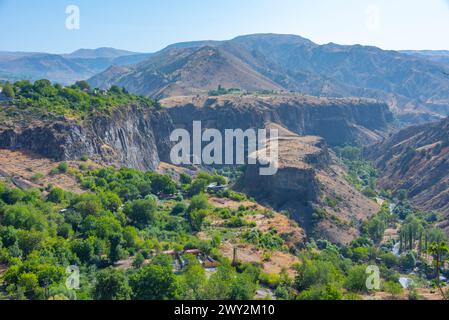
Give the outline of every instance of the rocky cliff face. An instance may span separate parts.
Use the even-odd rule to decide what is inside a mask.
[[[296,95],[284,95],[282,96],[229,96],[212,98],[206,97],[185,97],[163,100],[162,104],[167,107],[160,110],[147,110],[129,107],[119,108],[106,115],[93,116],[81,122],[77,122],[63,117],[44,120],[31,119],[0,128],[0,148],[28,150],[59,161],[78,159],[84,155],[107,164],[132,167],[144,170],[153,170],[157,168],[159,161],[170,162],[170,134],[174,128],[185,128],[192,131],[193,121],[201,121],[203,128],[215,128],[220,130],[240,128],[244,130],[251,128],[263,128],[266,122],[273,122],[285,127],[300,135],[320,135],[331,145],[337,145],[357,142],[370,143],[380,139],[382,131],[386,129],[392,116],[386,105],[367,100],[349,99],[321,99]]]
[[[167,143],[165,138],[171,131],[171,121],[167,113],[161,112],[150,112],[133,108],[124,108],[115,111],[110,115],[99,115],[86,120],[81,124],[72,120],[62,118],[52,121],[34,121],[32,125],[25,127],[16,127],[0,130],[0,148],[27,150],[58,161],[79,159],[84,155],[106,164],[131,167],[144,170],[155,170],[159,164],[159,149],[163,150]]]
[[[163,105],[167,106],[171,117],[176,125],[191,127],[193,121],[202,121],[204,127],[216,128],[221,130],[239,128],[243,129],[252,128],[262,128],[266,122],[272,122],[280,125],[299,135],[314,135],[323,137],[330,146],[358,143],[367,144],[379,141],[387,128],[393,117],[386,104],[366,99],[334,99],[318,98],[294,94],[284,94],[282,95],[256,95],[208,97],[204,96],[175,97],[162,100]]]

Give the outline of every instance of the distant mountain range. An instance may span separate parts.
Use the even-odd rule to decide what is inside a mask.
[[[100,48],[96,49],[81,49],[69,54],[28,53],[24,52],[0,52],[0,79],[15,81],[21,79],[35,80],[45,78],[63,84],[70,84],[78,80],[85,80],[100,72],[104,71],[112,65],[124,65],[137,63],[149,57],[151,54],[143,54],[110,48]]]
[[[133,92],[159,98],[176,95],[186,95],[195,94],[216,88],[220,85],[227,88],[238,88],[250,91],[264,90],[285,91],[297,91],[317,96],[356,96],[379,99],[388,102],[391,108],[406,122],[418,122],[436,119],[449,115],[449,66],[431,59],[424,55],[414,55],[359,45],[345,46],[334,44],[318,45],[307,39],[292,35],[259,34],[239,37],[228,41],[205,41],[174,44],[133,66],[120,67],[114,66],[90,79],[91,84],[98,87],[107,87],[114,84],[121,85]]]
[[[295,91],[317,96],[345,97],[350,96],[365,97],[386,101],[403,122],[413,123],[438,119],[449,115],[449,61],[449,53],[442,51],[435,52],[425,51],[387,51],[374,47],[357,45],[345,46],[332,43],[320,45],[296,35],[258,34],[238,37],[228,41],[202,41],[173,44],[158,52],[151,54],[141,54],[109,48],[90,50],[80,50],[68,55],[9,53],[0,53],[0,77],[6,78],[27,76],[32,79],[45,78],[66,84],[81,79],[88,79],[92,86],[106,88],[115,85],[124,86],[131,92],[157,98],[205,93],[218,87],[239,89],[249,91]]]
[[[430,60],[436,62],[445,64],[449,67],[449,51],[443,50],[434,50],[436,51],[428,50],[421,50],[417,51],[411,50],[405,50],[399,52],[411,55],[412,55]]]

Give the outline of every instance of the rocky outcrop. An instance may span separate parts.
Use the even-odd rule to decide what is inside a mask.
[[[196,96],[167,98],[161,101],[167,107],[171,117],[176,125],[191,127],[193,121],[202,121],[204,127],[216,128],[220,130],[238,128],[242,129],[263,127],[266,122],[276,123],[299,135],[313,135],[323,137],[330,146],[359,143],[364,144],[373,143],[381,139],[393,117],[386,104],[367,99],[337,99],[319,98],[295,94],[283,94],[281,95],[244,95],[240,96],[232,95],[216,97]]]
[[[361,221],[366,219],[377,212],[379,208],[375,202],[365,197],[347,182],[345,178],[346,174],[333,155],[322,138],[311,136],[299,136],[274,124],[268,124],[269,127],[275,127],[279,129],[280,137],[278,144],[279,161],[277,174],[269,176],[264,176],[260,174],[261,165],[248,165],[245,173],[236,186],[240,190],[254,197],[260,202],[267,204],[280,211],[287,211],[306,230],[309,237],[324,238],[339,244],[347,244],[359,236],[359,231],[353,221]],[[335,203],[330,208],[328,199],[333,199]],[[272,146],[270,144],[267,149],[271,150]]]
[[[144,170],[155,170],[159,164],[159,149],[169,148],[165,137],[171,132],[171,120],[166,112],[152,112],[135,108],[124,108],[115,110],[109,115],[101,115],[95,116],[81,123],[63,118],[51,121],[35,121],[32,125],[25,127],[14,127],[0,131],[0,148],[29,150],[35,153],[58,161],[78,159],[85,155],[91,158],[106,164],[131,167]]]
[[[364,143],[371,143],[381,138],[382,131],[387,129],[392,116],[386,105],[369,100],[349,99],[321,99],[299,95],[287,94],[272,96],[254,96],[186,97],[174,98],[162,101],[164,108],[159,110],[134,107],[125,107],[117,108],[108,114],[99,114],[80,121],[71,120],[63,117],[40,120],[34,118],[17,121],[11,125],[0,127],[0,148],[27,150],[58,161],[79,159],[84,155],[107,164],[132,167],[144,170],[155,170],[161,161],[170,162],[170,134],[174,128],[185,128],[191,132],[193,121],[201,121],[203,128],[234,129],[263,128],[266,122],[272,122],[287,128],[299,135],[320,135],[331,145],[340,145],[357,142]]]

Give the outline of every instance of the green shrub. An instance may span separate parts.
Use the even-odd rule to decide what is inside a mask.
[[[44,179],[44,174],[40,173],[36,173],[31,177],[31,181],[36,182],[42,179],[43,177]]]
[[[399,296],[403,291],[402,286],[397,282],[387,281],[389,282],[385,282],[383,286],[385,291],[385,292],[389,293],[393,297]]]
[[[14,204],[20,201],[25,197],[25,193],[21,190],[17,188],[12,188],[14,189],[7,189],[2,193],[2,197],[1,195],[3,201],[8,204]]]
[[[299,300],[311,300],[315,301],[320,300],[330,300],[335,301],[343,299],[343,294],[341,290],[336,286],[332,284],[327,284],[325,285],[316,285],[300,293],[297,298]]]
[[[66,162],[62,162],[58,165],[57,169],[58,168],[59,173],[66,173],[68,171],[69,167],[67,163]]]
[[[50,201],[56,203],[61,203],[65,198],[65,191],[59,188],[53,188],[49,193],[47,198],[49,202]]]
[[[366,282],[368,275],[366,272],[366,266],[362,265],[360,266],[355,266],[350,269],[347,276],[345,284],[346,289],[347,289],[352,292],[359,293],[367,292],[368,288],[367,290]]]

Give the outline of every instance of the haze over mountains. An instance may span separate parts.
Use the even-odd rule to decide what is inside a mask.
[[[430,50],[405,50],[399,52],[403,53],[413,55],[418,57],[425,58],[432,61],[445,64],[449,66],[449,51],[445,50],[434,50],[436,51]]]
[[[66,84],[70,84],[80,80],[84,80],[98,73],[103,71],[112,65],[123,65],[137,63],[147,58],[150,54],[142,54],[110,48],[100,48],[96,49],[81,49],[69,54],[30,53],[22,52],[0,52],[0,79],[11,80],[13,81],[23,79],[36,80],[45,78],[57,83]]]
[[[9,53],[0,53],[0,77],[7,78],[27,75],[29,79],[46,78],[57,82],[68,83],[82,79],[88,79],[93,87],[107,88],[113,85],[123,86],[131,92],[155,98],[203,93],[221,86],[225,88],[236,88],[248,91],[294,91],[316,96],[341,97],[354,96],[371,98],[386,101],[402,122],[413,123],[438,119],[449,115],[449,65],[447,52],[416,51],[386,51],[378,48],[358,45],[346,46],[331,43],[320,46],[307,39],[293,35],[258,34],[238,37],[228,41],[202,41],[173,44],[155,54],[141,54],[109,48],[102,48],[94,50],[80,50],[68,55]]]
[[[194,94],[217,88],[218,84],[230,88],[234,87],[246,90],[276,90],[297,91],[316,96],[360,96],[387,101],[392,109],[402,116],[403,120],[411,122],[436,118],[449,114],[449,67],[441,63],[432,61],[426,58],[359,45],[345,46],[334,44],[318,45],[302,37],[290,35],[261,34],[238,37],[230,41],[212,42],[214,41],[184,43],[172,45],[136,65],[123,68],[113,67],[89,80],[93,86],[107,87],[113,84],[125,86],[130,91],[149,96],[159,97]]]

